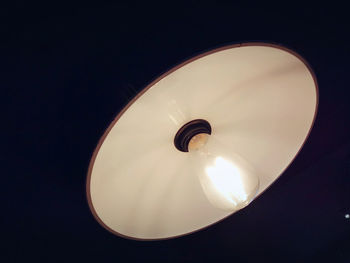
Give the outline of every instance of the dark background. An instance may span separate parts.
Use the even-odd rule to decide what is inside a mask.
[[[2,205],[1,222],[1,256],[5,262],[26,262],[34,260],[41,262],[137,262],[273,262],[350,262],[350,219],[345,219],[345,214],[350,213],[350,113],[348,77],[350,73],[349,20],[346,6],[333,2],[324,5],[320,1],[310,4],[281,1],[279,5],[270,5],[263,1],[259,4],[251,2],[214,3],[165,1],[160,4],[130,2],[126,4],[115,2],[53,2],[13,1],[9,4],[0,4],[0,66],[1,108],[4,115],[2,119],[3,142],[1,180]],[[85,194],[86,175],[90,157],[103,131],[132,96],[159,75],[179,63],[197,54],[223,45],[252,41],[262,41],[281,44],[298,52],[310,63],[318,79],[320,98],[318,115],[312,132],[304,148],[293,163],[274,185],[251,205],[216,225],[191,235],[166,241],[142,242],[123,239],[107,232],[95,220],[89,210]]]

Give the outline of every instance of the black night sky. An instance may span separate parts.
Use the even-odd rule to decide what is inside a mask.
[[[161,3],[104,1],[89,2],[47,1],[15,1],[0,6],[0,81],[4,132],[1,176],[3,197],[1,218],[2,262],[186,262],[302,262],[350,262],[350,220],[344,216],[350,213],[350,88],[348,79],[350,74],[350,48],[349,44],[350,22],[347,8],[334,2],[323,4],[319,1],[312,4],[280,1],[278,5],[270,5],[263,1],[258,4],[250,1],[240,2],[165,1]],[[99,225],[90,212],[85,195],[86,175],[90,158],[101,135],[122,107],[140,90],[162,73],[181,62],[202,52],[224,45],[251,41],[277,43],[296,51],[308,61],[317,76],[320,97],[318,115],[309,139],[296,159],[275,184],[251,205],[212,227],[188,236],[164,241],[142,242],[123,239],[108,232]]]

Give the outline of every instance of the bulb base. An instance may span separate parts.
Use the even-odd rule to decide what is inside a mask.
[[[184,152],[188,152],[189,151],[188,147],[189,143],[193,137],[197,135],[202,133],[211,135],[212,130],[210,124],[206,120],[200,119],[196,119],[187,123],[180,128],[176,134],[174,140],[174,144],[176,148],[180,151]]]

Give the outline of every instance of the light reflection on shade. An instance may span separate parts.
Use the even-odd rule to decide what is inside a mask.
[[[245,192],[244,185],[241,178],[239,170],[230,162],[221,157],[215,157],[215,165],[213,166],[206,167],[205,171],[213,187],[217,194],[224,197],[228,201],[235,207],[247,201],[248,197],[247,193]]]

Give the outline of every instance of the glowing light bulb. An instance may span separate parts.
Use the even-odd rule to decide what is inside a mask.
[[[259,179],[256,172],[251,165],[241,157],[234,153],[227,150],[225,146],[215,141],[213,136],[203,133],[193,136],[188,145],[188,149],[190,154],[193,159],[193,168],[199,179],[204,192],[209,201],[212,205],[221,209],[233,211],[241,209],[250,203],[256,195],[259,185]]]

